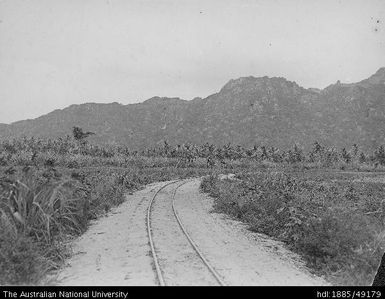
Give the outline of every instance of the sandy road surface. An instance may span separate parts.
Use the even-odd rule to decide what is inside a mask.
[[[167,285],[217,285],[215,280],[197,255],[185,236],[181,231],[172,210],[172,201],[174,190],[181,182],[166,188],[164,192],[160,193],[154,202],[152,210],[152,224],[155,248],[163,274],[163,276]]]
[[[273,241],[262,235],[251,233],[241,224],[222,215],[211,213],[212,201],[208,196],[199,193],[199,178],[184,183],[178,182],[165,187],[154,200],[151,212],[151,223],[154,245],[164,279],[167,285],[219,285],[193,249],[178,225],[172,210],[173,195],[175,194],[175,207],[186,229],[208,261],[227,285],[326,285],[325,281],[309,274],[297,256],[285,249],[279,242]],[[59,272],[56,280],[58,285],[159,285],[150,248],[146,225],[146,214],[149,203],[157,190],[169,182],[150,184],[145,189],[128,196],[124,203],[111,211],[108,216],[95,221],[84,235],[73,243],[74,254],[63,270]]]
[[[164,183],[157,183],[150,185],[145,189],[128,196],[124,203],[110,212],[108,216],[95,221],[90,227],[87,232],[80,237],[73,245],[74,255],[68,262],[68,266],[59,273],[57,280],[59,285],[154,285],[157,283],[155,274],[153,269],[145,222],[148,203],[154,194]]]

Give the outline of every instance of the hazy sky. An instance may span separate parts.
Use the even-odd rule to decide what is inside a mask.
[[[0,123],[9,123],[17,120],[36,117],[56,109],[83,102],[119,102],[125,104],[139,102],[156,95],[163,96],[175,96],[189,100],[197,96],[204,97],[217,91],[230,79],[245,76],[283,76],[305,87],[324,87],[339,80],[346,82],[359,81],[369,76],[385,64],[385,0],[342,1],[252,0],[185,1],[181,0],[156,1],[112,0],[0,0]]]

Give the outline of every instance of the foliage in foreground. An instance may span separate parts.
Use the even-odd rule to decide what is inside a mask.
[[[280,172],[267,171],[252,174],[238,175],[239,180],[232,180],[221,181],[215,176],[206,177],[201,184],[201,189],[214,197],[216,211],[226,213],[250,225],[251,230],[268,235],[284,242],[293,250],[302,255],[310,267],[326,277],[332,284],[351,285],[370,285],[374,276],[385,247],[384,239],[385,233],[384,227],[385,205],[383,200],[384,184],[359,182],[351,179],[339,180],[315,176],[300,176],[290,175]]]
[[[0,285],[39,284],[47,272],[59,268],[68,253],[67,241],[81,234],[87,227],[89,220],[94,219],[107,212],[113,207],[123,202],[125,192],[137,189],[148,183],[200,175],[207,173],[207,169],[176,168],[111,168],[107,167],[84,169],[65,169],[25,167],[8,169],[0,175]]]
[[[316,142],[312,150],[306,153],[296,146],[285,151],[272,147],[258,146],[248,149],[230,144],[220,147],[208,144],[171,146],[166,142],[157,148],[134,152],[120,146],[100,146],[87,143],[87,137],[93,133],[74,128],[73,137],[46,139],[27,138],[0,142],[0,284],[38,284],[47,271],[58,268],[67,254],[67,241],[80,234],[86,229],[88,222],[122,202],[125,191],[134,190],[151,182],[206,175],[218,167],[222,173],[243,170],[254,173],[258,169],[325,169],[330,168],[372,170],[385,166],[385,149],[381,146],[373,154],[361,153],[356,145],[349,150],[328,148]],[[228,213],[250,224],[252,229],[285,241],[293,248],[304,255],[311,266],[343,283],[356,284],[367,284],[373,275],[379,254],[383,248],[383,207],[380,197],[383,193],[382,186],[375,184],[364,184],[360,186],[351,182],[337,183],[331,178],[300,178],[280,173],[265,172],[253,175],[244,174],[239,182],[220,182],[213,176],[203,182],[202,188],[217,197],[216,208],[220,211]]]

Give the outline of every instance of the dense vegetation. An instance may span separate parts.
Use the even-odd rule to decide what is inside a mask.
[[[68,241],[85,231],[89,221],[106,212],[123,201],[125,192],[137,189],[148,183],[207,174],[209,171],[206,166],[200,167],[198,162],[193,167],[186,165],[181,166],[175,159],[155,158],[134,156],[117,148],[102,148],[89,144],[84,137],[80,138],[74,130],[74,136],[65,139],[51,140],[26,139],[1,142],[0,147],[0,284],[38,284],[48,271],[58,268],[68,254]]]
[[[323,274],[332,284],[351,285],[371,285],[385,247],[385,232],[384,227],[385,215],[383,195],[384,191],[384,177],[381,182],[375,177],[365,177],[355,174],[339,174],[335,172],[315,171],[278,171],[270,169],[253,173],[247,172],[239,172],[235,180],[219,180],[217,176],[209,176],[204,179],[201,186],[202,190],[215,198],[215,211],[226,213],[248,224],[252,231],[263,233],[284,242],[293,250],[301,254],[307,262],[309,266],[319,274]]]
[[[273,147],[257,146],[246,148],[229,144],[220,148],[211,144],[170,146],[167,142],[156,148],[133,152],[122,146],[99,146],[86,141],[91,134],[75,127],[72,136],[55,139],[24,138],[0,141],[0,284],[38,284],[48,271],[58,268],[68,253],[68,241],[82,233],[87,227],[89,221],[106,212],[123,201],[125,192],[135,190],[151,182],[211,174],[208,179],[204,180],[203,189],[216,197],[216,209],[228,213],[250,224],[253,230],[281,239],[303,255],[312,267],[342,283],[357,284],[368,284],[372,278],[380,255],[384,248],[382,238],[384,230],[382,201],[383,183],[358,182],[346,175],[325,177],[326,170],[358,170],[377,171],[385,165],[385,151],[382,146],[372,153],[364,153],[355,145],[348,149],[327,148],[316,142],[308,153],[296,146],[289,150],[283,151]],[[235,172],[240,181],[219,181],[213,173]],[[322,176],[308,175],[317,169],[321,169]]]

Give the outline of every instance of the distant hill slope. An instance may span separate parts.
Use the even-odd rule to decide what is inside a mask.
[[[282,78],[254,77],[245,77],[229,81],[219,92],[204,99],[196,98],[190,102],[177,98],[165,98],[155,97],[138,104],[121,105],[117,103],[105,104],[90,103],[71,106],[62,110],[57,110],[35,119],[16,122],[10,125],[0,124],[0,138],[9,138],[25,136],[54,137],[69,134],[74,125],[97,134],[90,138],[93,142],[102,143],[125,144],[134,150],[159,144],[166,140],[172,144],[189,142],[194,143],[210,142],[220,145],[230,142],[247,146],[257,144],[272,145],[284,148],[290,147],[295,143],[308,148],[315,140],[338,147],[351,146],[354,142],[366,149],[372,149],[385,142],[385,68],[381,68],[373,76],[358,83],[347,84],[337,83],[329,86],[323,90],[302,88],[295,83]]]

